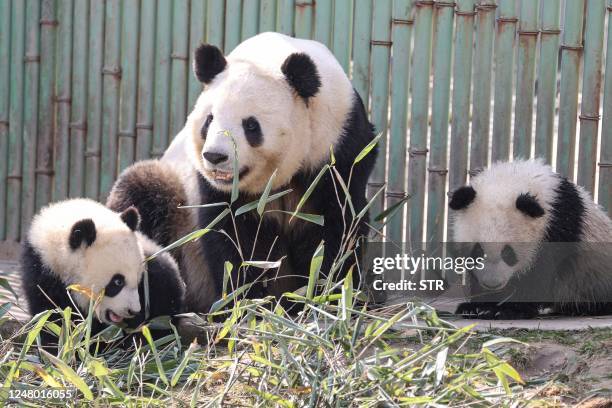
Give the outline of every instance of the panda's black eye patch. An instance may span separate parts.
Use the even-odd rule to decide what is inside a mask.
[[[209,127],[213,119],[213,115],[212,114],[208,114],[201,130],[201,135],[203,139],[205,139],[207,135]]]
[[[113,297],[117,295],[122,289],[125,285],[125,277],[121,274],[116,274],[111,278],[110,282],[106,285],[104,294],[109,297]]]
[[[505,245],[501,253],[501,256],[504,262],[509,266],[513,266],[517,264],[518,263],[518,259],[516,254],[512,247],[509,245]]]
[[[261,127],[258,121],[255,117],[251,116],[247,118],[242,120],[242,124],[243,128],[247,141],[252,147],[256,147],[262,144],[263,138]]]

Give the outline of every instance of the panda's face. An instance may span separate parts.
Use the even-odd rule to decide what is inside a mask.
[[[234,161],[238,162],[239,190],[254,194],[262,192],[272,174],[276,169],[275,188],[286,184],[302,165],[307,149],[304,143],[309,140],[309,128],[306,121],[308,113],[303,101],[295,98],[287,84],[283,81],[260,72],[253,66],[245,63],[232,65],[201,95],[189,121],[197,169],[216,188],[223,191],[231,191],[234,174]]]

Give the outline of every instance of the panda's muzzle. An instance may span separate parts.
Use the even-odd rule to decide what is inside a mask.
[[[214,169],[208,171],[212,179],[216,182],[227,184],[233,183],[233,171],[226,171]],[[241,180],[248,172],[250,168],[246,167],[241,169],[239,173],[238,179]]]

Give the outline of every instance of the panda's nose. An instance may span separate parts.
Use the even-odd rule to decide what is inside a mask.
[[[203,152],[203,156],[206,160],[215,165],[219,164],[227,160],[229,156],[223,153],[209,152]]]

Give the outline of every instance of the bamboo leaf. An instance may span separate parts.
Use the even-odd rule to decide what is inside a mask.
[[[315,214],[311,214],[299,212],[298,213],[281,210],[273,210],[269,212],[277,212],[289,214],[293,217],[309,222],[322,226],[324,226],[324,216]]]
[[[387,218],[391,218],[411,197],[411,195],[407,195],[407,196],[401,199],[401,200],[384,210],[374,218],[376,220],[375,221],[379,222]]]
[[[328,164],[324,165],[306,191],[302,196],[299,201],[294,211],[294,216],[299,212],[312,193],[316,187],[318,183],[325,173],[329,168]]]
[[[263,213],[275,178],[277,173],[277,170],[275,170],[269,179],[267,184],[258,202],[257,209],[258,214],[261,216]]]
[[[377,144],[380,138],[382,137],[383,133],[381,132],[366,146],[365,146],[362,150],[356,157],[353,163],[353,164],[357,164],[367,156]]]
[[[257,208],[259,201],[255,200],[244,205],[238,208],[235,212],[236,217]],[[293,191],[292,189],[289,189],[272,195],[266,200],[266,204],[271,202]]]
[[[271,269],[281,267],[282,257],[281,260],[275,261],[245,261],[240,265],[245,266],[249,266],[261,269]]]
[[[94,399],[92,391],[82,378],[70,367],[65,363],[63,361],[52,355],[43,349],[39,350],[46,358],[50,360],[57,369],[62,373],[64,377],[78,389],[84,396],[87,400],[91,401]]]
[[[186,351],[183,358],[180,363],[172,377],[170,383],[172,387],[176,386],[191,357],[193,353],[198,347],[197,341],[193,341],[190,345]]]
[[[377,191],[364,207],[357,215],[356,219],[361,219],[366,213],[376,200],[380,194],[384,191],[385,187],[386,186],[383,186]]]
[[[0,277],[0,286],[2,287],[11,293],[17,301],[19,298],[19,297],[15,291],[13,289],[10,283],[6,278]]]
[[[306,298],[311,299],[313,298],[316,284],[319,278],[320,271],[324,256],[324,243],[325,242],[321,241],[314,253],[311,259],[308,285],[306,293]]]
[[[154,342],[151,335],[149,328],[145,325],[141,329],[143,335],[147,341],[152,351],[157,368],[158,373],[160,378],[164,384],[169,385],[162,362]]]

